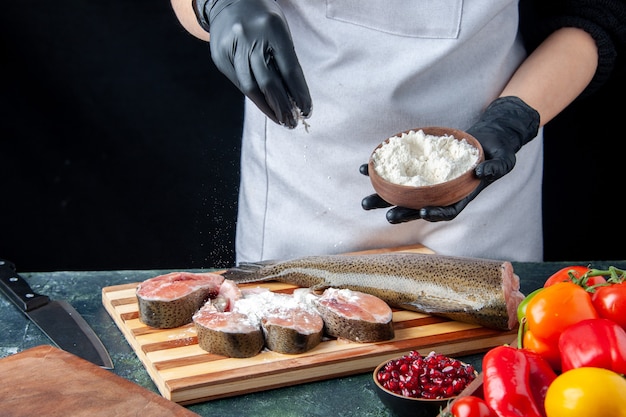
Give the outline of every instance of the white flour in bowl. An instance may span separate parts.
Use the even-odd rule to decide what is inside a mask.
[[[432,185],[448,181],[461,175],[469,169],[478,161],[479,151],[464,139],[458,140],[454,137],[449,135],[439,136],[427,135],[421,129],[393,137],[374,152],[373,159],[376,172],[383,178],[392,183],[410,186],[419,186]]]

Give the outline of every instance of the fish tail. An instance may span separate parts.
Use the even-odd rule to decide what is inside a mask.
[[[244,283],[265,281],[271,279],[262,274],[262,269],[265,267],[274,263],[273,261],[260,261],[258,262],[243,262],[232,268],[227,269],[226,271],[222,273],[225,279],[231,280],[237,283]]]

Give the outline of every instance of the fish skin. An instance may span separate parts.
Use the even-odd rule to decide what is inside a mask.
[[[198,339],[198,344],[200,348],[210,353],[227,357],[238,358],[247,358],[255,356],[261,351],[264,345],[264,339],[262,331],[260,328],[247,333],[238,333],[226,332],[203,327],[200,325],[196,324]]]
[[[262,349],[264,345],[264,337],[260,325],[253,320],[251,322],[245,314],[233,312],[221,312],[209,302],[194,314],[193,321],[197,334],[198,344],[200,348],[210,353],[235,358],[247,358],[257,355]]]
[[[183,298],[170,301],[154,300],[145,300],[141,297],[137,297],[140,322],[153,328],[164,329],[174,328],[182,326],[191,322],[193,314],[198,310],[210,296],[201,290],[197,290]]]
[[[507,261],[417,253],[396,253],[309,256],[285,261],[264,261],[257,263],[243,263],[224,272],[224,277],[238,283],[269,281],[273,280],[318,290],[329,288],[345,288],[370,294],[379,297],[393,307],[444,317],[459,321],[501,330],[512,330],[517,324],[516,309],[524,296],[519,290],[519,278],[514,273],[511,263]]]
[[[327,288],[321,296],[312,299],[324,322],[326,333],[331,336],[362,343],[373,342],[379,342],[393,339],[395,334],[392,320],[393,316],[392,309],[381,299],[372,295],[347,289]]]
[[[265,338],[265,344],[269,350],[285,354],[297,354],[306,352],[312,349],[321,343],[324,331],[324,323],[320,315],[300,306],[292,309],[284,310],[278,308],[269,311],[267,315],[262,318],[261,323]],[[301,324],[305,323],[306,332]]]
[[[193,314],[209,299],[217,296],[224,285],[224,277],[217,274],[207,273],[172,272],[154,277],[139,284],[135,292],[138,301],[139,321],[151,327],[163,329],[179,327],[191,322]],[[179,292],[176,298],[170,298],[172,288]]]

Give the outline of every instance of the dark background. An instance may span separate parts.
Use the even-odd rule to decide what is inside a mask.
[[[1,88],[0,105],[0,257],[13,260],[21,271],[227,267],[234,263],[234,239],[243,97],[212,65],[207,45],[183,31],[167,1],[63,0],[59,2],[6,2],[0,17]],[[546,260],[608,260],[625,258],[621,244],[614,244],[626,233],[626,224],[618,200],[626,177],[618,146],[623,139],[616,119],[609,116],[610,102],[619,102],[625,93],[623,77],[616,78],[590,101],[574,105],[546,128],[546,169],[544,197]]]

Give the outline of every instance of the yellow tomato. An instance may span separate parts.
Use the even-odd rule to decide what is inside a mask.
[[[545,405],[547,417],[626,417],[626,379],[617,373],[606,369],[590,367],[581,367],[564,372],[555,379],[549,387],[546,394]]]

